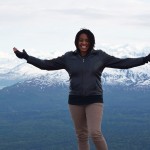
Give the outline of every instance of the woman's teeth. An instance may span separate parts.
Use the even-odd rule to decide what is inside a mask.
[[[86,46],[80,46],[84,49],[88,47]]]

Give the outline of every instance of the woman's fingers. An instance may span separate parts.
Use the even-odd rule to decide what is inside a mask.
[[[13,49],[14,53],[15,52],[18,50],[15,46]]]

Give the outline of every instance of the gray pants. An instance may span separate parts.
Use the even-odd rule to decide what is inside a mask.
[[[94,143],[97,150],[108,150],[106,142],[102,134],[101,129],[101,124],[103,112],[103,104],[101,103],[92,103],[94,104],[86,105],[69,105],[69,107],[72,119],[74,124],[77,137],[78,143],[78,150],[89,150],[90,148],[88,139],[89,135],[92,139]]]

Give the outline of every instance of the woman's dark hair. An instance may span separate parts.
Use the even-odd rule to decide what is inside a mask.
[[[78,46],[79,36],[82,34],[86,34],[89,39],[90,44],[89,51],[93,49],[95,45],[95,38],[93,33],[88,29],[82,29],[76,34],[75,41],[75,45],[78,51]]]

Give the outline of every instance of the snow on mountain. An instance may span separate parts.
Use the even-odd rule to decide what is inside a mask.
[[[26,60],[22,59],[18,59],[14,54],[13,52],[7,53],[9,52],[0,52],[0,89],[6,86],[8,86],[16,83],[20,81],[22,81],[35,77],[39,77],[43,75],[46,75],[47,73],[52,74],[53,77],[55,72],[57,71],[52,71],[50,72],[42,70],[39,69],[33,66],[26,63]],[[63,51],[47,52],[46,51],[42,52],[38,52],[34,50],[31,50],[27,53],[30,55],[34,55],[39,58],[44,59],[51,59],[51,58],[59,56],[63,54]],[[65,74],[60,72],[65,72],[61,70],[60,70],[55,74],[61,73],[59,74]]]
[[[26,63],[26,60],[16,58],[16,57],[13,53],[0,52],[0,88],[13,84],[17,82],[26,80],[30,83],[30,79],[35,78],[35,79],[37,83],[46,84],[53,84],[58,83],[62,84],[66,83],[68,84],[69,77],[66,71],[62,70],[56,71],[47,71],[41,70],[33,66]],[[116,69],[112,69],[106,68],[103,73],[102,76],[102,80],[103,84],[118,85],[116,84],[123,85],[129,85],[141,87],[144,86],[150,86],[150,63],[145,65],[134,68],[126,70]],[[121,58],[132,57],[132,58],[139,57],[143,57],[149,54],[150,50],[150,47],[145,47],[141,49],[128,45],[118,46],[113,46],[101,45],[101,49],[105,51],[107,53],[114,56]],[[32,50],[27,54],[43,59],[49,59],[54,58],[58,56],[60,56],[66,52],[61,51],[47,52],[43,51],[39,52]]]
[[[138,87],[146,86],[150,86],[150,64],[146,64],[141,66],[129,69],[112,69],[106,68],[103,73],[102,80],[104,84],[108,84],[115,85],[119,84],[124,85],[130,85]],[[106,46],[102,46],[108,54],[121,58],[125,58],[129,57],[130,58],[142,57],[147,56],[150,52],[150,47],[145,47],[141,49],[134,47],[127,44],[123,46],[111,46],[111,48],[110,48]]]

